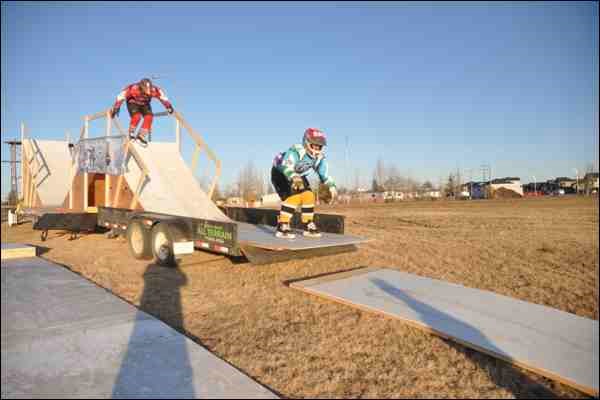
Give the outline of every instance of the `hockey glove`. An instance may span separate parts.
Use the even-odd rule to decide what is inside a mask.
[[[117,116],[118,116],[120,109],[120,108],[113,107],[111,110],[110,114],[112,119],[113,119]]]
[[[330,204],[332,204],[335,200],[337,196],[337,188],[336,190],[335,186],[330,186],[329,189],[331,197]]]
[[[293,192],[297,193],[302,191],[305,187],[304,182],[302,177],[298,175],[297,175],[292,178],[291,187],[293,191]]]

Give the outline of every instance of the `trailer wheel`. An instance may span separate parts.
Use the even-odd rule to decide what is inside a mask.
[[[143,225],[141,221],[135,220],[128,225],[126,232],[126,236],[130,252],[135,259],[149,259],[152,257],[152,253],[150,239],[150,233]]]
[[[159,223],[152,228],[152,252],[155,260],[159,265],[166,266],[176,266],[177,264],[173,249],[173,238],[167,223]]]

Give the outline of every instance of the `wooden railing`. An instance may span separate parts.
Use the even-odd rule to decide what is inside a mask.
[[[180,113],[175,111],[174,113],[170,114],[166,112],[155,113],[153,117],[161,117],[170,116],[174,118],[176,123],[175,128],[175,139],[180,155],[181,153],[181,126],[187,132],[194,142],[195,146],[191,166],[193,176],[197,166],[198,158],[202,151],[205,151],[207,156],[215,165],[215,174],[210,184],[207,194],[210,200],[213,194],[221,174],[221,163],[213,151],[206,144],[199,133],[195,131],[183,117]],[[90,115],[84,116],[84,124],[81,129],[80,136],[80,140],[88,137],[89,133],[89,122],[103,118],[106,120],[106,136],[110,136],[112,131],[112,124],[116,127],[120,134],[127,136],[128,134],[120,124],[118,119],[114,119],[110,117],[110,109],[109,109]],[[134,159],[142,172],[135,191],[134,196],[130,205],[131,209],[135,208],[138,200],[140,191],[144,181],[148,175],[148,169],[141,158],[134,146],[131,146],[128,139],[125,145],[125,158],[130,154]],[[123,176],[118,177],[116,193],[112,203],[114,205],[118,204],[122,184]],[[87,205],[87,190],[84,190],[84,204]],[[87,174],[84,175],[84,187],[87,187]],[[109,180],[106,180],[106,189],[108,194]],[[74,177],[74,167],[72,164],[72,180]],[[70,205],[72,208],[72,192],[70,198]],[[151,141],[151,134],[148,139]]]
[[[24,160],[27,168],[24,171],[23,185],[24,189],[23,195],[24,203],[25,207],[33,207],[35,202],[36,188],[40,186],[46,178],[50,175],[50,171],[46,161],[43,156],[37,142],[32,138],[25,140],[23,136],[22,140]],[[43,178],[38,180],[38,178],[42,172],[46,172]]]

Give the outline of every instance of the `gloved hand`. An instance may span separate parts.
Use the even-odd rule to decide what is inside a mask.
[[[299,192],[303,190],[305,188],[304,183],[304,182],[301,176],[297,175],[292,178],[291,186],[293,191],[295,192]]]
[[[118,116],[120,109],[120,108],[113,107],[110,112],[111,118],[115,119],[115,116]]]
[[[170,114],[173,114],[174,110],[172,106],[171,106],[167,108],[167,112]]]
[[[331,197],[330,204],[332,204],[336,198],[337,196],[337,188],[336,190],[335,186],[330,186],[329,189]]]

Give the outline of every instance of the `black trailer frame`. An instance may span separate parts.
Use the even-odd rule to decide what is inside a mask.
[[[191,253],[196,249],[237,257],[245,256],[252,264],[266,264],[285,260],[335,254],[356,250],[356,246],[349,245],[319,249],[273,251],[238,242],[238,222],[276,226],[279,211],[274,209],[245,208],[241,207],[221,207],[222,212],[235,222],[227,222],[196,218],[146,211],[99,206],[97,213],[77,213],[48,210],[38,210],[33,228],[42,231],[42,240],[46,239],[48,230],[53,229],[70,231],[73,239],[79,232],[88,231],[108,230],[108,237],[125,236],[131,253],[137,259],[155,259],[160,265],[177,265],[181,255]],[[344,217],[340,215],[324,214],[315,214],[315,221],[323,232],[344,234]],[[295,215],[291,222],[292,227],[300,227],[299,217]]]

